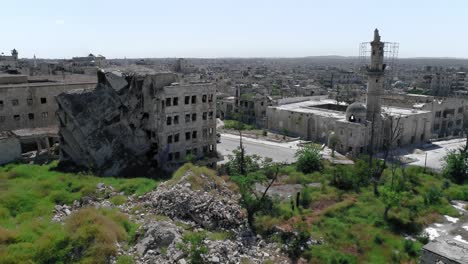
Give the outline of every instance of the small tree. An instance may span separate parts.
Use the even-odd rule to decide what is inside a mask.
[[[322,166],[321,159],[322,157],[320,149],[317,145],[308,144],[299,149],[295,154],[295,155],[297,159],[297,168],[304,173],[310,173],[316,171],[321,170]]]
[[[253,231],[255,229],[254,222],[256,213],[263,212],[269,212],[273,206],[272,200],[267,196],[267,192],[277,179],[278,178],[280,167],[284,164],[271,162],[271,160],[265,160],[262,164],[262,169],[258,171],[253,171],[247,175],[238,175],[232,177],[233,181],[237,183],[240,189],[241,197],[241,205],[246,209],[248,222]],[[266,182],[270,181],[264,191],[259,196],[255,189],[255,184],[258,183]]]
[[[384,220],[388,220],[388,213],[391,208],[400,206],[404,197],[408,195],[405,189],[405,180],[406,182],[405,173],[405,169],[400,163],[398,159],[393,158],[391,166],[391,175],[390,182],[383,186],[380,191],[380,198],[385,205],[384,214]],[[397,175],[397,171],[399,167],[401,170],[401,175]]]
[[[329,137],[329,147],[331,148],[332,152],[331,156],[334,157],[335,157],[335,151],[338,144],[340,144],[340,139],[337,134],[336,134],[332,132]]]
[[[443,170],[443,175],[446,177],[451,179],[456,182],[460,184],[468,180],[468,153],[465,148],[463,149],[455,150],[448,153],[444,159],[445,163]]]

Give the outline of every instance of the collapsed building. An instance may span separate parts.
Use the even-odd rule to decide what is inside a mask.
[[[107,176],[115,175],[136,176],[158,169],[172,171],[185,162],[195,160],[204,165],[213,165],[217,162],[216,141],[216,109],[215,86],[211,83],[199,82],[179,83],[177,75],[173,73],[146,73],[110,71],[106,72],[101,70],[98,74],[98,85],[93,89],[80,89],[60,94],[56,99],[59,105],[58,116],[60,123],[59,133],[61,146],[60,163],[90,169],[96,173]]]

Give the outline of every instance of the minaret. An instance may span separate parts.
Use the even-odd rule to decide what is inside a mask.
[[[14,59],[14,60],[18,60],[18,53],[16,49],[13,49],[11,52],[11,54]]]
[[[385,64],[383,64],[384,52],[384,43],[380,41],[380,37],[378,29],[375,29],[374,34],[374,38],[371,44],[371,64],[367,68],[368,83],[367,86],[367,98],[366,103],[367,108],[366,119],[372,122],[376,122],[381,119],[381,97],[383,93],[383,89],[384,75]]]

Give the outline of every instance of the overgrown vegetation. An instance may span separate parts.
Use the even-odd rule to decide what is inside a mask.
[[[279,166],[278,175],[272,174],[271,163],[266,163],[258,157],[246,155],[243,158],[244,174],[240,173],[241,154],[238,149],[224,167],[239,186],[242,197],[242,204],[252,216],[251,223],[255,231],[272,240],[290,245],[288,252],[291,258],[304,257],[312,263],[416,263],[421,248],[428,238],[419,235],[424,227],[437,220],[443,215],[457,216],[457,212],[448,202],[453,199],[468,200],[468,186],[452,183],[452,178],[416,167],[403,168],[395,162],[384,164],[374,160],[374,165],[383,169],[377,185],[379,195],[375,195],[374,186],[369,169],[369,158],[357,159],[354,165],[334,165],[322,160],[317,149],[301,149],[298,153],[298,160],[296,164]],[[258,183],[268,186],[273,179],[279,184],[302,184],[303,188],[298,195],[293,195],[292,199],[280,200],[268,197],[261,199],[263,193],[255,192],[254,186]],[[304,244],[309,237],[316,239],[323,239],[324,243],[307,248]],[[297,236],[273,235],[278,228],[285,231],[296,232]],[[410,234],[419,239],[411,242],[403,237]],[[300,161],[302,157],[310,162]],[[256,210],[249,209],[254,205]]]
[[[451,179],[457,183],[462,184],[466,181],[468,181],[468,152],[466,148],[465,149],[461,149],[450,152],[448,154],[445,158],[445,162],[446,164],[443,172],[446,177]]]
[[[246,124],[236,120],[224,120],[224,127],[225,129],[242,130],[254,130],[257,128],[253,125]]]
[[[84,196],[97,196],[101,194],[95,192],[97,183],[102,182],[113,187],[119,192],[123,192],[127,195],[141,195],[155,188],[157,184],[155,180],[139,178],[130,179],[106,178],[101,178],[85,174],[71,174],[54,171],[55,163],[43,166],[10,164],[0,168],[0,263],[105,263],[108,257],[116,252],[115,241],[122,241],[132,243],[137,226],[128,220],[126,216],[114,210],[83,209],[71,215],[66,221],[65,225],[51,222],[55,204],[70,204],[74,201]],[[124,198],[118,196],[113,199],[113,203],[124,203]],[[123,257],[119,263],[131,263]]]
[[[304,173],[309,173],[320,170],[322,168],[320,148],[317,145],[313,144],[308,144],[299,149],[296,154],[297,162],[297,169]]]

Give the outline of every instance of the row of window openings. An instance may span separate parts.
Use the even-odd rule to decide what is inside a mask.
[[[455,113],[455,109],[448,109],[450,110],[446,110],[443,112],[443,116],[444,118],[451,114],[453,115]],[[437,118],[440,118],[442,114],[442,112],[441,111],[437,111],[435,114],[436,119]],[[458,109],[458,113],[463,113],[464,108],[463,107],[459,107]]]
[[[447,128],[451,128],[453,126],[453,122],[451,121],[447,123]],[[440,129],[440,124],[434,124],[434,130],[436,130]],[[457,126],[461,125],[461,119],[457,120],[456,119],[456,124]]]
[[[166,120],[166,124],[168,125],[172,125],[172,124],[176,125],[179,124],[179,116],[177,115],[173,116],[168,116]],[[195,122],[197,119],[197,114],[195,113],[191,114],[186,114],[185,117],[185,123]],[[202,116],[202,120],[206,120],[209,118],[211,121],[213,118],[213,113],[212,111],[210,112],[203,112]]]
[[[12,99],[11,102],[12,106],[18,106],[19,104],[19,100],[17,99]],[[42,104],[46,104],[47,102],[47,98],[40,98],[41,105]],[[27,101],[27,105],[31,105],[33,104],[33,100],[32,98],[28,98]],[[0,107],[1,109],[4,105],[4,101],[2,100],[0,100]]]
[[[169,107],[170,106],[177,106],[179,101],[179,97],[170,97],[165,99],[165,106]],[[192,104],[196,104],[197,102],[197,96],[195,95],[191,96],[185,96],[184,101],[185,105]],[[202,103],[206,103],[207,101],[211,103],[213,100],[213,94],[208,94],[210,95],[202,95]]]
[[[169,144],[174,142],[175,143],[179,142],[180,138],[179,133],[172,135],[168,135],[167,139],[167,143]],[[197,139],[197,135],[198,135],[197,131],[193,131],[191,132],[185,132],[185,140],[187,141],[191,139]],[[209,131],[206,129],[203,130],[203,138],[207,138],[209,134],[210,138],[213,134],[213,128],[210,128]]]
[[[28,119],[30,120],[34,120],[35,118],[35,114],[33,113],[29,113],[28,115]],[[21,116],[19,115],[13,115],[13,120],[18,121],[22,120],[21,119]],[[43,119],[46,119],[48,116],[48,112],[42,112],[41,116],[42,116]],[[0,116],[0,123],[1,123],[5,122],[6,118],[5,116]]]
[[[168,153],[168,161],[176,160],[180,160],[180,152],[175,152],[171,153]],[[192,155],[197,156],[198,154],[198,149],[196,148],[192,149],[190,149],[186,150],[186,156],[188,156]],[[210,146],[203,146],[203,153],[213,152],[214,150],[214,146],[212,145],[208,145]]]

